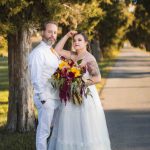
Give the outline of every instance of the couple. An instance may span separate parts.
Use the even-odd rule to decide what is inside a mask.
[[[38,111],[38,123],[36,135],[36,149],[39,150],[111,150],[108,132],[104,113],[96,88],[94,84],[100,82],[101,76],[95,59],[88,51],[88,40],[84,33],[78,33],[75,31],[71,31],[66,34],[57,44],[53,50],[52,45],[56,42],[58,26],[55,22],[48,22],[44,24],[42,35],[43,38],[40,44],[30,53],[29,58],[29,67],[30,71],[31,79],[34,89],[34,101]],[[71,102],[67,102],[67,104],[61,103],[59,99],[58,91],[54,90],[51,85],[48,81],[48,79],[56,70],[59,65],[60,59],[60,55],[75,61],[82,59],[81,66],[86,66],[87,70],[83,80],[85,81],[89,88],[91,92],[92,97],[90,96],[84,97],[83,103],[80,105],[76,105]],[[73,39],[73,45],[75,52],[62,50],[66,42],[71,36]],[[53,126],[52,133],[50,137],[51,130],[51,126]],[[90,78],[92,80],[86,80]]]

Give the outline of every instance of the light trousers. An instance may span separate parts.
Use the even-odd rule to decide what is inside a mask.
[[[36,134],[36,150],[47,150],[47,140],[50,135],[50,128],[52,125],[55,118],[55,114],[57,113],[57,108],[58,108],[60,104],[60,100],[52,99],[47,99],[45,103],[43,105],[41,102],[38,96],[36,94],[34,97],[34,102],[36,107],[38,111],[38,124]]]

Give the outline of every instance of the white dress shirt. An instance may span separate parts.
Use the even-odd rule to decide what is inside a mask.
[[[29,57],[29,66],[31,81],[33,85],[34,90],[34,94],[37,94],[42,102],[42,100],[46,100],[45,101],[48,99],[59,99],[58,95],[58,91],[56,91],[48,81],[49,78],[51,78],[51,75],[55,72],[58,67],[59,63],[59,56],[57,56],[55,52],[54,54],[51,50],[51,46],[50,46],[43,41],[41,41],[41,43],[35,48],[33,50],[30,54]]]

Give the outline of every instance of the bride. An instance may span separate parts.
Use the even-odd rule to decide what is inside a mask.
[[[100,82],[101,76],[99,71],[98,66],[94,57],[91,53],[88,52],[88,40],[85,34],[81,32],[77,33],[74,31],[70,31],[59,41],[55,48],[56,52],[61,56],[68,58],[70,58],[75,61],[82,59],[81,65],[87,67],[87,72],[84,77],[84,80],[88,86],[91,92],[91,96],[84,97],[83,103],[80,105],[74,105],[71,101],[66,104],[62,103],[59,109],[54,122],[54,126],[52,134],[49,140],[49,145],[48,150],[111,150],[109,136],[108,132],[104,112],[100,100],[98,93],[95,86],[96,83]],[[64,45],[69,37],[73,37],[73,46],[76,52],[67,51],[63,50]]]

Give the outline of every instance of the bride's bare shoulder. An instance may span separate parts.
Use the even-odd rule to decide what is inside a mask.
[[[86,59],[88,62],[91,61],[96,61],[95,57],[89,52],[86,54]]]

